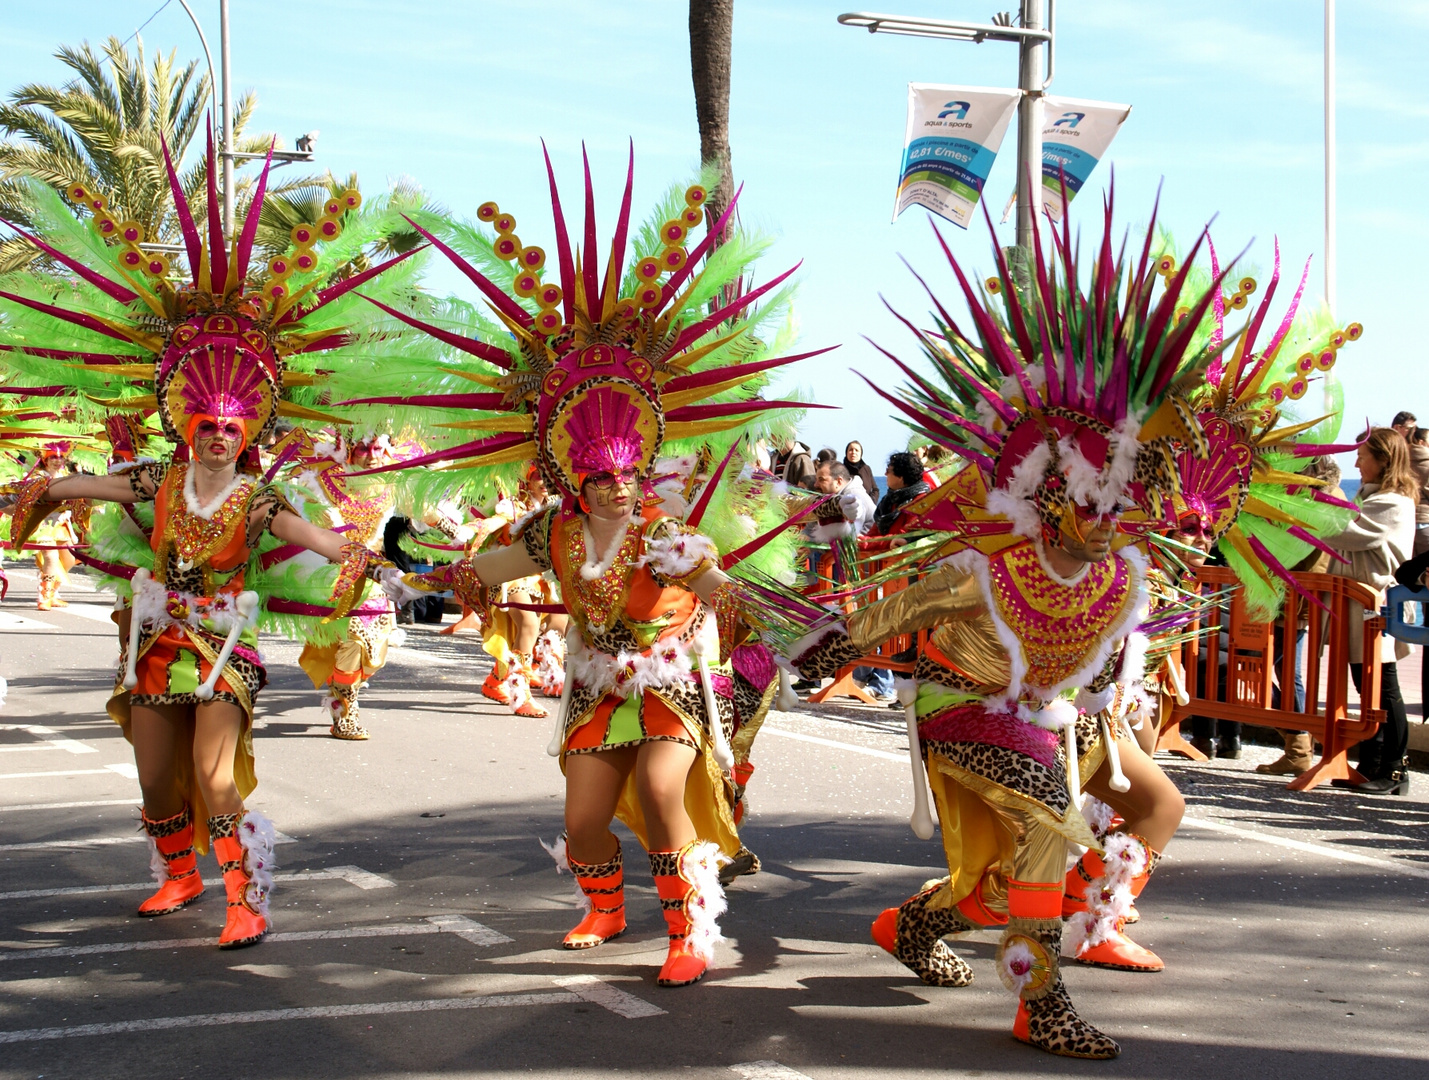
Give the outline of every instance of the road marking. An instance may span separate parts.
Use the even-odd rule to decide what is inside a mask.
[[[0,631],[11,630],[23,630],[27,631],[40,630],[61,629],[56,625],[33,619],[4,612],[0,612]]]
[[[98,753],[97,749],[66,736],[51,728],[40,725],[10,724],[0,724],[0,731],[23,731],[42,741],[46,745],[40,746],[26,746],[0,747],[0,750],[43,749],[64,750],[73,754],[81,754]]]
[[[62,609],[64,613],[106,624],[118,631],[111,617],[113,606],[75,602],[70,604],[67,608]]]
[[[94,1024],[0,1032],[0,1044],[53,1040],[80,1037],[295,1020],[313,1020],[380,1015],[516,1007],[581,1002],[581,998],[572,992],[556,990],[527,993],[401,1001],[209,1014],[145,1019],[104,1024]]]
[[[448,933],[480,946],[511,943],[514,939],[461,915],[432,916],[419,923],[393,923],[343,929],[271,933],[264,938],[265,943],[275,943],[429,935]],[[213,947],[216,939],[211,935],[205,937],[21,949],[8,949],[0,953],[0,962],[16,960],[46,959],[197,947]]]
[[[901,763],[906,765],[909,759],[906,753],[901,754],[822,738],[788,731],[766,724],[760,731],[780,737],[838,749]]]
[[[747,1080],[812,1080],[807,1075],[772,1060],[762,1060],[731,1065],[728,1069]]]
[[[1211,819],[1184,817],[1182,824],[1241,836],[1245,838],[1318,856],[1361,865],[1371,866],[1407,876],[1425,879],[1429,879],[1429,867],[1412,864],[1402,860],[1375,856],[1244,828]]]
[[[512,943],[514,939],[462,915],[454,914],[450,915],[427,917],[426,922],[431,923],[443,932],[453,933],[474,945],[483,946]]]
[[[98,769],[87,769],[23,772],[4,774],[0,774],[0,780],[17,780],[33,778],[59,777],[108,774],[118,773],[131,779],[137,779],[137,769],[133,764],[125,764],[111,765]]]
[[[117,845],[144,843],[148,838],[142,831],[131,834],[117,836],[31,842],[0,845],[0,852],[11,852],[53,850],[80,849]],[[275,843],[280,844],[297,843],[296,839],[284,833],[275,831]]]
[[[665,1010],[626,992],[593,975],[574,975],[554,979],[556,985],[566,987],[583,1000],[597,1004],[620,1016],[629,1019],[642,1018],[667,1014]]]
[[[361,889],[370,890],[396,887],[396,882],[390,878],[351,865],[275,874],[273,879],[278,883],[301,883],[309,881],[342,880]],[[0,901],[79,895],[92,895],[140,891],[152,891],[157,887],[153,881],[122,884],[13,891],[0,894]],[[206,886],[215,887],[224,884],[221,877],[203,879]]]
[[[129,798],[102,800],[46,803],[22,804],[6,806],[0,805],[0,813],[17,811],[42,810],[101,807],[120,805],[131,805],[139,808],[139,800],[133,796]]]

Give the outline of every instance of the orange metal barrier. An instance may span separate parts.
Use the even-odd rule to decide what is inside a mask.
[[[1162,722],[1157,747],[1204,759],[1179,735],[1179,724],[1192,715],[1310,733],[1323,746],[1322,757],[1310,770],[1288,783],[1293,790],[1307,790],[1334,778],[1362,779],[1345,757],[1350,747],[1374,735],[1385,714],[1379,707],[1380,641],[1386,620],[1378,615],[1380,600],[1374,590],[1348,578],[1323,574],[1295,574],[1296,580],[1330,610],[1328,615],[1293,592],[1288,592],[1279,624],[1283,641],[1277,673],[1275,638],[1278,624],[1250,621],[1238,589],[1229,608],[1210,616],[1220,619],[1220,631],[1194,637],[1183,644],[1180,655],[1188,704],[1176,704]],[[1351,634],[1360,634],[1364,656],[1359,712],[1349,711]],[[1297,711],[1294,699],[1295,639],[1303,618],[1307,633],[1304,666],[1305,710]],[[1235,586],[1234,575],[1224,567],[1205,567],[1187,588],[1204,593]],[[1350,621],[1353,603],[1375,614],[1356,626]],[[1273,694],[1277,681],[1281,689],[1277,706]]]
[[[917,656],[927,636],[925,630],[914,634],[901,634],[880,645],[874,652],[839,670],[830,685],[812,693],[806,700],[811,703],[821,703],[833,697],[849,697],[871,705],[879,703],[854,680],[853,673],[859,667],[876,667],[911,676],[916,666]],[[877,595],[869,595],[849,607],[863,606],[907,588],[912,579],[902,578],[887,582],[879,588]],[[911,660],[900,661],[894,658],[909,652],[914,649]]]

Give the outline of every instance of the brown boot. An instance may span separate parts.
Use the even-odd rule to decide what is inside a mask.
[[[1308,732],[1298,732],[1284,734],[1285,749],[1282,757],[1273,762],[1257,765],[1255,772],[1270,775],[1299,775],[1309,770],[1313,763],[1313,740]]]

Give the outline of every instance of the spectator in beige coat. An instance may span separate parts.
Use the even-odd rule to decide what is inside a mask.
[[[1354,498],[1360,509],[1359,517],[1342,533],[1325,539],[1326,543],[1350,559],[1350,564],[1333,563],[1328,572],[1352,578],[1382,594],[1394,581],[1395,569],[1410,557],[1414,541],[1414,526],[1419,484],[1411,466],[1408,445],[1403,436],[1391,428],[1373,429],[1359,448],[1356,461],[1362,483]],[[1386,636],[1381,641],[1380,705],[1387,717],[1374,739],[1359,743],[1358,769],[1367,779],[1355,789],[1368,794],[1401,794],[1408,791],[1407,751],[1408,721],[1397,677],[1397,660],[1408,654],[1408,646]],[[1351,672],[1355,687],[1362,693],[1363,644],[1360,633],[1349,633]],[[1352,603],[1349,614],[1354,630],[1361,620],[1377,613],[1378,602],[1372,612]],[[1346,781],[1333,781],[1337,786],[1352,786]]]

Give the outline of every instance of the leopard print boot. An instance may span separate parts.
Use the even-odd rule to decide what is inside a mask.
[[[1061,919],[1014,918],[1010,919],[999,948],[996,961],[999,974],[1005,986],[1020,996],[1013,1034],[1020,1041],[1060,1056],[1102,1060],[1118,1057],[1120,1046],[1079,1016],[1062,981],[1059,965],[1062,931]]]
[[[964,987],[974,981],[974,971],[942,939],[948,935],[978,929],[952,908],[931,908],[928,903],[946,882],[938,880],[897,907],[886,909],[872,925],[873,940],[917,975],[926,985],[944,987]]]

